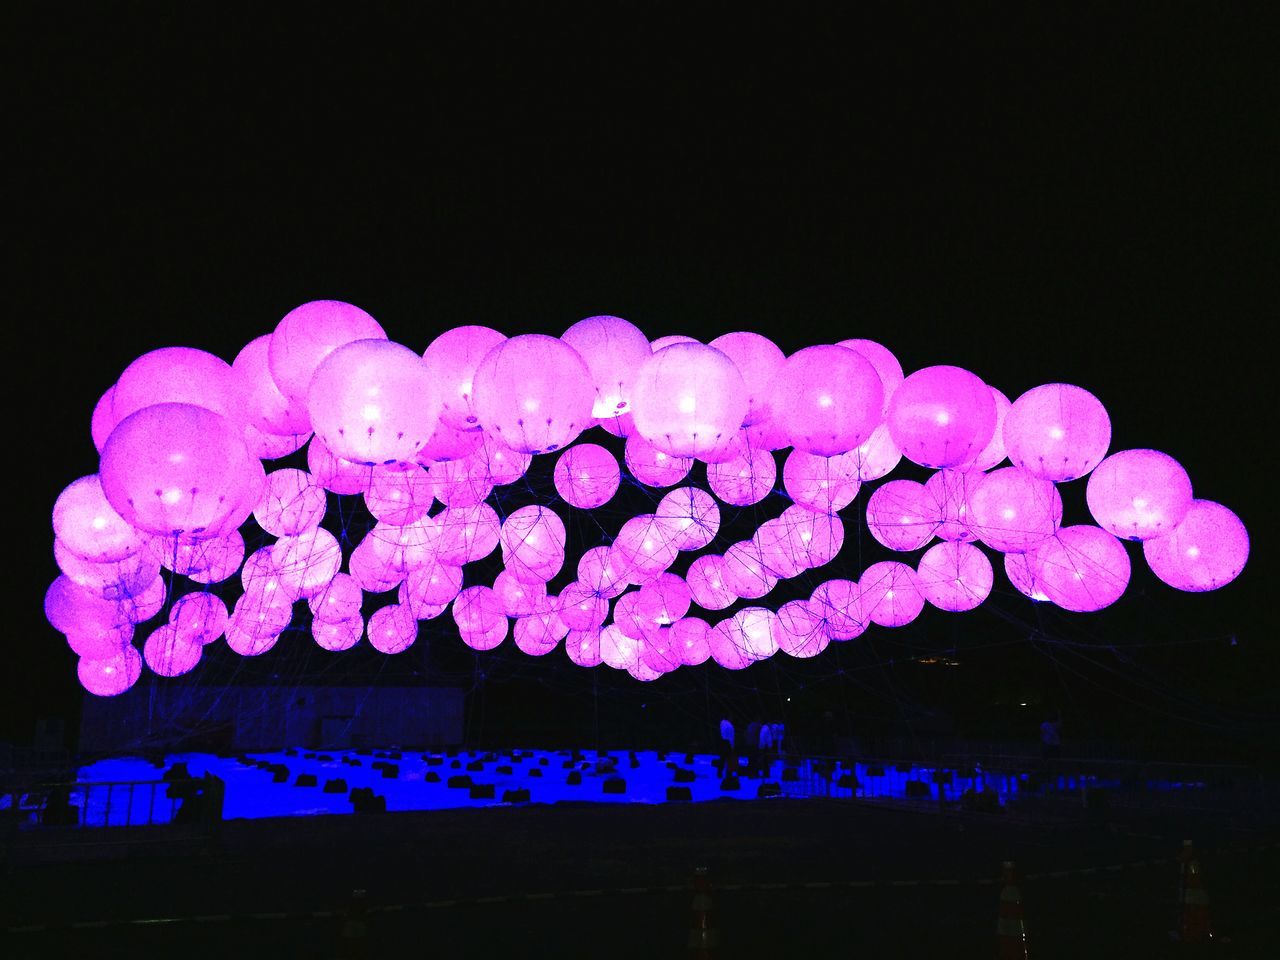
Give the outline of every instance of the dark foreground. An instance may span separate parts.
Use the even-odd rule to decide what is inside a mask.
[[[693,867],[710,867],[716,927],[723,957],[989,957],[994,955],[999,871],[1004,858],[1018,861],[1032,957],[1275,956],[1280,948],[1280,856],[1273,833],[1187,812],[1171,817],[1115,816],[1109,824],[1082,822],[1067,809],[965,815],[883,808],[854,802],[774,800],[654,806],[571,805],[225,823],[217,835],[161,842],[145,831],[124,834],[94,850],[58,845],[10,852],[3,879],[4,957],[320,957],[666,957],[686,955]],[[1217,943],[1204,952],[1169,940],[1177,921],[1178,854],[1183,836],[1195,837],[1209,887]],[[362,925],[345,924],[356,888],[366,890],[368,913]]]

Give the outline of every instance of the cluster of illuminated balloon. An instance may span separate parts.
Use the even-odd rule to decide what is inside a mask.
[[[644,680],[711,658],[733,670],[781,651],[806,658],[875,624],[893,627],[913,621],[926,601],[948,612],[976,608],[993,588],[993,565],[975,541],[1002,553],[1006,575],[1021,593],[1077,612],[1101,609],[1122,595],[1131,571],[1122,539],[1143,541],[1145,558],[1158,578],[1181,590],[1213,590],[1237,577],[1249,553],[1245,528],[1226,506],[1193,498],[1188,474],[1165,453],[1138,449],[1108,455],[1111,423],[1101,402],[1080,387],[1049,383],[1010,401],[974,374],[952,366],[926,367],[907,376],[889,350],[866,339],[808,347],[788,357],[765,337],[738,331],[704,344],[682,336],[650,341],[631,323],[609,315],[582,320],[558,338],[465,326],[444,332],[421,354],[389,340],[374,318],[348,303],[318,301],[302,305],[228,363],[188,347],[153,350],[130,365],[93,410],[92,435],[101,456],[99,471],[68,486],[54,505],[55,555],[62,574],[46,593],[46,614],[80,657],[80,682],[95,694],[118,694],[136,682],[144,661],[159,675],[184,674],[218,638],[246,657],[270,650],[305,598],[317,645],[345,650],[365,637],[380,652],[399,653],[415,642],[419,622],[450,613],[465,644],[490,650],[511,634],[521,651],[543,655],[561,644],[578,665],[608,664]],[[613,538],[576,558],[576,578],[552,597],[546,586],[566,565],[564,507],[526,506],[501,519],[488,501],[494,488],[521,479],[535,455],[553,456],[555,488],[568,509],[593,510],[612,500],[622,479],[619,463],[606,447],[576,439],[593,426],[625,438],[625,468],[642,485],[668,489],[652,513],[629,518]],[[842,511],[865,483],[888,475],[902,457],[935,471],[926,482],[888,480],[871,493],[865,510],[871,535],[893,551],[926,550],[916,564],[876,562],[857,581],[835,578],[776,610],[751,605],[714,624],[689,610],[719,611],[832,561],[845,539]],[[761,502],[778,484],[776,452],[788,448],[780,472],[790,505],[744,540],[696,557],[682,578],[669,569],[681,553],[706,549],[719,533],[719,501],[737,507]],[[361,497],[377,522],[347,555],[324,527],[326,492]],[[1057,484],[1088,475],[1087,504],[1098,525],[1064,526]],[[243,591],[231,610],[211,591],[168,597],[163,569],[203,585],[240,578]],[[504,568],[491,585],[464,585],[464,567],[499,549]],[[239,528],[251,515],[274,542],[249,554]],[[307,470],[262,466],[307,445]],[[167,608],[168,617],[136,651],[133,630]],[[364,595],[393,591],[399,598],[363,619]],[[683,483],[696,459],[705,462],[709,491]]]

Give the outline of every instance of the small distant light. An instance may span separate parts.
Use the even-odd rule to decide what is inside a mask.
[[[1027,702],[1020,702],[1020,706],[1022,707],[1026,707],[1028,705]]]
[[[791,702],[791,698],[789,697],[787,697],[786,700],[787,702]]]

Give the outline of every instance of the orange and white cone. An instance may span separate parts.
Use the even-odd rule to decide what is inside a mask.
[[[997,926],[997,960],[1028,960],[1026,929],[1016,867],[1013,861],[1005,861],[1002,865],[1002,875]]]
[[[688,939],[689,956],[696,958],[715,958],[719,943],[719,937],[712,920],[712,902],[710,891],[709,870],[705,867],[697,867],[694,873],[694,891],[691,926]]]
[[[1209,895],[1200,866],[1191,842],[1186,840],[1179,858],[1181,866],[1180,915],[1177,933],[1178,939],[1184,943],[1209,943],[1212,938],[1209,910]]]

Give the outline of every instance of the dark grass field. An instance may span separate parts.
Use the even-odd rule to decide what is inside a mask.
[[[216,836],[171,843],[145,840],[89,850],[53,846],[13,851],[4,874],[5,957],[304,957],[529,956],[638,958],[686,955],[694,866],[711,869],[715,921],[723,957],[992,957],[1001,860],[1018,861],[1032,957],[1154,957],[1196,955],[1196,949],[1169,940],[1177,921],[1178,852],[1184,835],[1195,838],[1211,894],[1216,956],[1271,957],[1280,947],[1280,856],[1267,833],[1228,827],[1221,818],[1188,812],[1160,817],[1115,817],[1110,824],[1087,824],[1057,810],[1018,816],[945,814],[816,799],[601,807],[594,804],[228,822]],[[364,889],[369,910],[360,940],[343,943],[344,919],[355,889]]]

